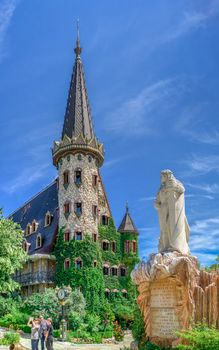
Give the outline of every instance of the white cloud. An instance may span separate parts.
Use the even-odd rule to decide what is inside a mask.
[[[193,154],[191,158],[181,163],[184,164],[187,166],[187,170],[184,171],[184,176],[190,176],[205,175],[211,172],[215,172],[219,174],[219,155],[198,156],[197,156],[197,155]]]
[[[211,194],[215,194],[219,193],[219,184],[197,184],[187,183],[188,186],[192,188],[200,190]]]
[[[148,201],[152,201],[155,200],[155,196],[151,196],[147,197],[143,197],[138,200],[141,202]]]
[[[208,21],[215,17],[219,12],[219,0],[214,0],[216,1],[210,1],[208,2],[208,6],[205,10],[202,11],[184,12],[183,17],[176,26],[171,28],[163,37],[161,41],[161,42],[165,43],[173,41],[186,35],[192,31],[194,31],[204,27],[207,25]]]
[[[5,52],[4,46],[5,38],[15,10],[17,3],[17,1],[15,0],[4,0],[0,5],[0,61],[2,60],[6,53]]]
[[[149,134],[154,133],[154,125],[155,121],[154,114],[162,112],[164,116],[165,114],[164,110],[174,104],[175,104],[177,96],[181,96],[184,86],[184,82],[177,78],[170,78],[168,79],[160,80],[146,87],[135,96],[125,101],[116,109],[106,117],[106,129],[111,132],[119,133],[125,135],[132,135]]]

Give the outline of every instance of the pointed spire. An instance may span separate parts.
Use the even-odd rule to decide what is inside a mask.
[[[94,137],[94,133],[93,129],[91,113],[88,98],[86,87],[85,80],[82,63],[80,55],[82,50],[80,44],[79,21],[77,21],[77,33],[76,46],[74,50],[76,55],[70,86],[69,90],[64,122],[62,134],[62,139],[64,138],[64,134],[71,138],[79,136],[81,134],[84,138],[91,139]]]
[[[122,233],[126,233],[125,232],[138,234],[138,231],[131,217],[129,212],[128,203],[126,203],[126,212],[120,225],[118,229],[118,232]]]

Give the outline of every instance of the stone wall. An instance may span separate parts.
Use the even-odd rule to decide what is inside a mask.
[[[60,228],[64,226],[71,231],[71,238],[73,238],[75,232],[80,231],[91,235],[95,233],[98,234],[98,227],[100,215],[105,214],[110,216],[110,213],[100,179],[98,168],[96,161],[93,157],[85,154],[74,154],[64,156],[59,163],[59,193],[58,197],[59,201],[59,226]],[[82,172],[82,182],[80,186],[75,185],[75,171],[80,168]],[[82,215],[79,217],[74,213],[74,206],[75,202],[82,202]],[[71,201],[71,210],[70,215],[66,218],[64,211],[64,205],[66,201]],[[63,185],[63,172],[68,170],[70,175],[69,180],[69,184],[66,186]],[[94,205],[98,206],[97,217],[94,217],[92,209],[93,204]],[[93,175],[98,175],[97,187],[93,187]]]

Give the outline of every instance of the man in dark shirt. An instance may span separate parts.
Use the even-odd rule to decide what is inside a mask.
[[[48,318],[47,321],[47,328],[45,340],[46,342],[46,349],[49,350],[53,350],[53,329],[52,322],[51,318]]]

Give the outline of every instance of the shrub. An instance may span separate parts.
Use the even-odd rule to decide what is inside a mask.
[[[19,343],[20,339],[19,335],[17,333],[11,332],[7,332],[9,333],[5,333],[3,338],[1,339],[0,340],[0,345],[8,345],[15,344]]]
[[[54,330],[53,332],[54,338],[59,338],[60,336],[61,331],[58,329],[59,330]]]
[[[139,307],[136,305],[134,312],[134,320],[131,326],[132,334],[134,339],[137,340],[140,346],[146,343],[146,338],[147,338],[145,333],[143,316],[142,315]]]
[[[7,314],[3,317],[1,318],[0,322],[0,326],[4,327],[8,327],[11,326],[15,329],[19,329],[19,325],[23,325],[28,322],[29,316],[30,315],[25,314],[20,311],[16,310],[17,309],[12,308],[11,313]]]
[[[123,333],[121,325],[116,321],[115,320],[114,329],[114,336],[116,341],[122,341],[124,337],[124,333]]]
[[[85,322],[87,326],[87,331],[91,333],[95,333],[99,331],[100,330],[100,326],[101,320],[100,316],[88,313],[87,313],[85,317]]]
[[[219,331],[213,328],[210,328],[206,326],[202,325],[198,325],[193,328],[194,329],[189,329],[178,333],[178,334],[182,340],[183,346],[182,344],[178,345],[175,349],[198,350],[214,350],[219,349]]]

